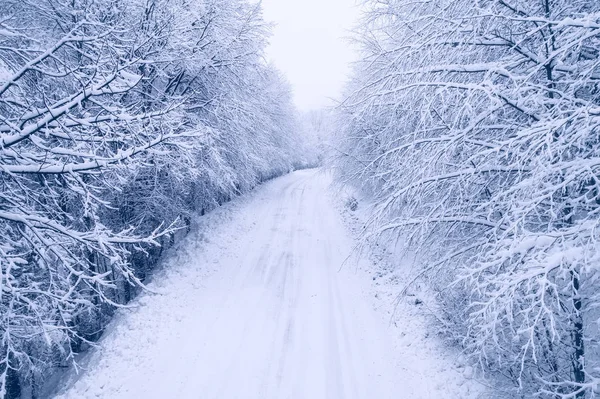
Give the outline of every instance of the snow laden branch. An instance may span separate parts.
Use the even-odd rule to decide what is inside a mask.
[[[357,65],[344,102],[339,106],[339,156],[334,160],[342,178],[359,186],[377,201],[366,234],[393,243],[400,239],[423,260],[423,269],[416,276],[427,276],[438,291],[454,336],[486,371],[494,371],[526,396],[536,393],[544,397],[591,398],[598,382],[597,329],[600,198],[599,85],[600,71],[600,11],[596,3],[584,1],[439,0],[427,2],[389,0],[368,2],[358,40],[362,46],[362,60]]]

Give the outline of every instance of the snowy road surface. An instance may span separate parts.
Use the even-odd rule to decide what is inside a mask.
[[[237,209],[228,214],[219,210],[208,216],[209,231],[201,226],[172,253],[163,272],[149,287],[160,294],[145,294],[136,302],[140,307],[121,313],[89,361],[83,374],[62,396],[69,398],[246,398],[329,398],[439,398],[427,388],[426,376],[407,374],[399,364],[388,324],[373,308],[364,291],[365,275],[356,272],[352,263],[339,270],[352,248],[352,241],[326,193],[328,179],[317,171],[301,171],[271,182],[232,206]]]

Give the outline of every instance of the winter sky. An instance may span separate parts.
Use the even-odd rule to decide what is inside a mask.
[[[354,25],[358,14],[355,0],[263,0],[264,16],[267,21],[276,23],[267,56],[287,77],[293,86],[297,106],[302,110],[316,109],[332,104],[330,98],[338,96],[349,73],[349,64],[354,58],[354,53],[346,39]]]

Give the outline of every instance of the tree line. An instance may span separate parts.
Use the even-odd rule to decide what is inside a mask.
[[[362,53],[339,109],[336,166],[339,179],[353,183],[375,202],[365,234],[393,246],[398,239],[419,256],[420,270],[412,279],[426,279],[435,288],[444,317],[446,332],[485,373],[511,385],[510,395],[526,397],[569,398],[592,398],[600,380],[599,322],[600,284],[600,2],[583,0],[367,0],[356,38]]]
[[[243,0],[3,0],[0,9],[0,398],[40,397],[45,382],[59,369],[75,362],[76,355],[98,339],[115,309],[126,305],[140,289],[165,248],[173,244],[175,233],[189,228],[193,216],[205,212],[271,178],[312,162],[300,156],[304,145],[296,131],[296,116],[287,81],[263,59],[270,26],[263,21],[259,3]]]

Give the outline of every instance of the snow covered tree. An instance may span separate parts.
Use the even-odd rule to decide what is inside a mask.
[[[304,136],[309,140],[311,151],[314,155],[313,163],[318,164],[322,163],[331,149],[331,145],[330,140],[334,135],[336,127],[335,124],[335,114],[334,109],[329,109],[312,110],[302,113],[300,119],[305,132]]]
[[[386,0],[369,2],[361,38],[364,54],[340,112],[342,132],[338,162],[346,177],[360,184],[368,191],[376,192],[377,207],[370,224],[370,233],[385,238],[403,236],[410,247],[421,250],[425,265],[421,275],[433,275],[441,288],[453,279],[453,289],[442,288],[440,298],[466,347],[486,369],[498,371],[513,380],[523,394],[539,393],[552,397],[590,397],[598,382],[597,317],[599,196],[598,95],[600,30],[600,4],[584,1],[544,0],[507,1],[440,0],[424,2]]]

